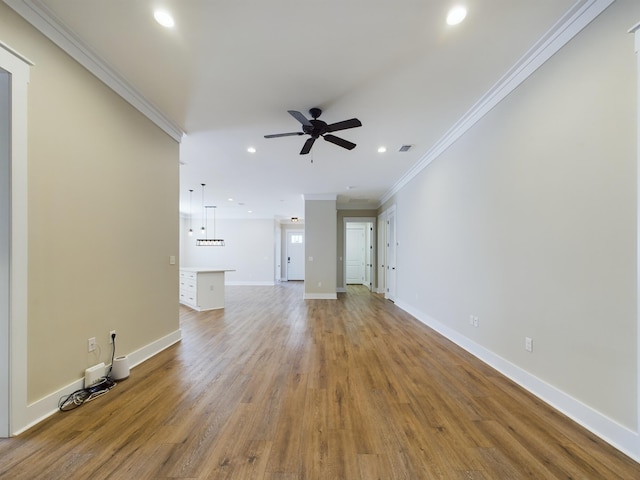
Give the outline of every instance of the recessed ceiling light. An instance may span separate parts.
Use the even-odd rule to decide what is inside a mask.
[[[250,214],[254,212],[252,210],[248,210],[249,215]]]
[[[161,25],[165,27],[170,28],[174,27],[175,22],[172,16],[167,12],[163,10],[156,10],[154,13],[154,17],[157,22]]]
[[[233,202],[234,199],[230,197],[231,198],[226,199],[230,202]]]
[[[449,10],[446,21],[447,21],[447,24],[452,26],[461,23],[465,18],[467,14],[467,9],[462,6],[457,6]]]
[[[385,153],[387,151],[386,147],[382,146],[380,146],[377,150],[378,153]]]
[[[252,153],[256,153],[256,149],[253,147],[248,147],[247,150],[247,152]]]

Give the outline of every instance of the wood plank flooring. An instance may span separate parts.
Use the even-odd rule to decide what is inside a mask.
[[[184,307],[181,311],[182,341],[132,370],[130,378],[119,383],[111,392],[70,412],[58,413],[16,438],[0,440],[0,479],[266,479],[271,480],[334,479],[640,479],[640,466],[388,302],[360,287],[352,287],[336,301],[302,300],[302,284],[292,282],[274,287],[228,287],[225,310],[199,313]]]

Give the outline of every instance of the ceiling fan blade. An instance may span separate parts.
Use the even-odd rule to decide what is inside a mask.
[[[304,155],[309,153],[316,139],[312,137],[307,140],[303,146],[302,150],[300,151],[300,155]]]
[[[308,126],[312,127],[312,125],[310,122],[301,112],[292,110],[288,110],[288,113],[291,115],[302,124]]]
[[[358,127],[362,126],[362,124],[356,117],[351,119],[334,123],[327,126],[327,132],[333,132],[346,129]]]
[[[325,140],[349,150],[351,150],[356,147],[356,144],[330,134],[329,134],[322,136]]]
[[[265,135],[264,138],[275,138],[289,136],[297,136],[305,134],[302,132],[291,132],[289,133],[285,133],[275,134]]]

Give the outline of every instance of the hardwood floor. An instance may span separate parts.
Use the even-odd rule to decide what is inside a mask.
[[[137,367],[109,393],[70,412],[58,413],[16,438],[0,440],[0,478],[5,479],[297,479],[640,479],[640,466],[377,295],[353,286],[336,301],[302,300],[302,284],[292,283],[274,287],[228,287],[225,310],[199,313],[185,307],[180,311],[183,341]]]

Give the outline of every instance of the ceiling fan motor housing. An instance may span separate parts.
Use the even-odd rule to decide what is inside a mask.
[[[310,115],[313,119],[317,119],[322,113],[322,111],[320,108],[314,107],[309,110]]]
[[[312,126],[304,125],[302,127],[304,133],[308,134],[317,139],[320,136],[324,135],[327,131],[327,123],[323,121],[315,119],[309,120]]]

